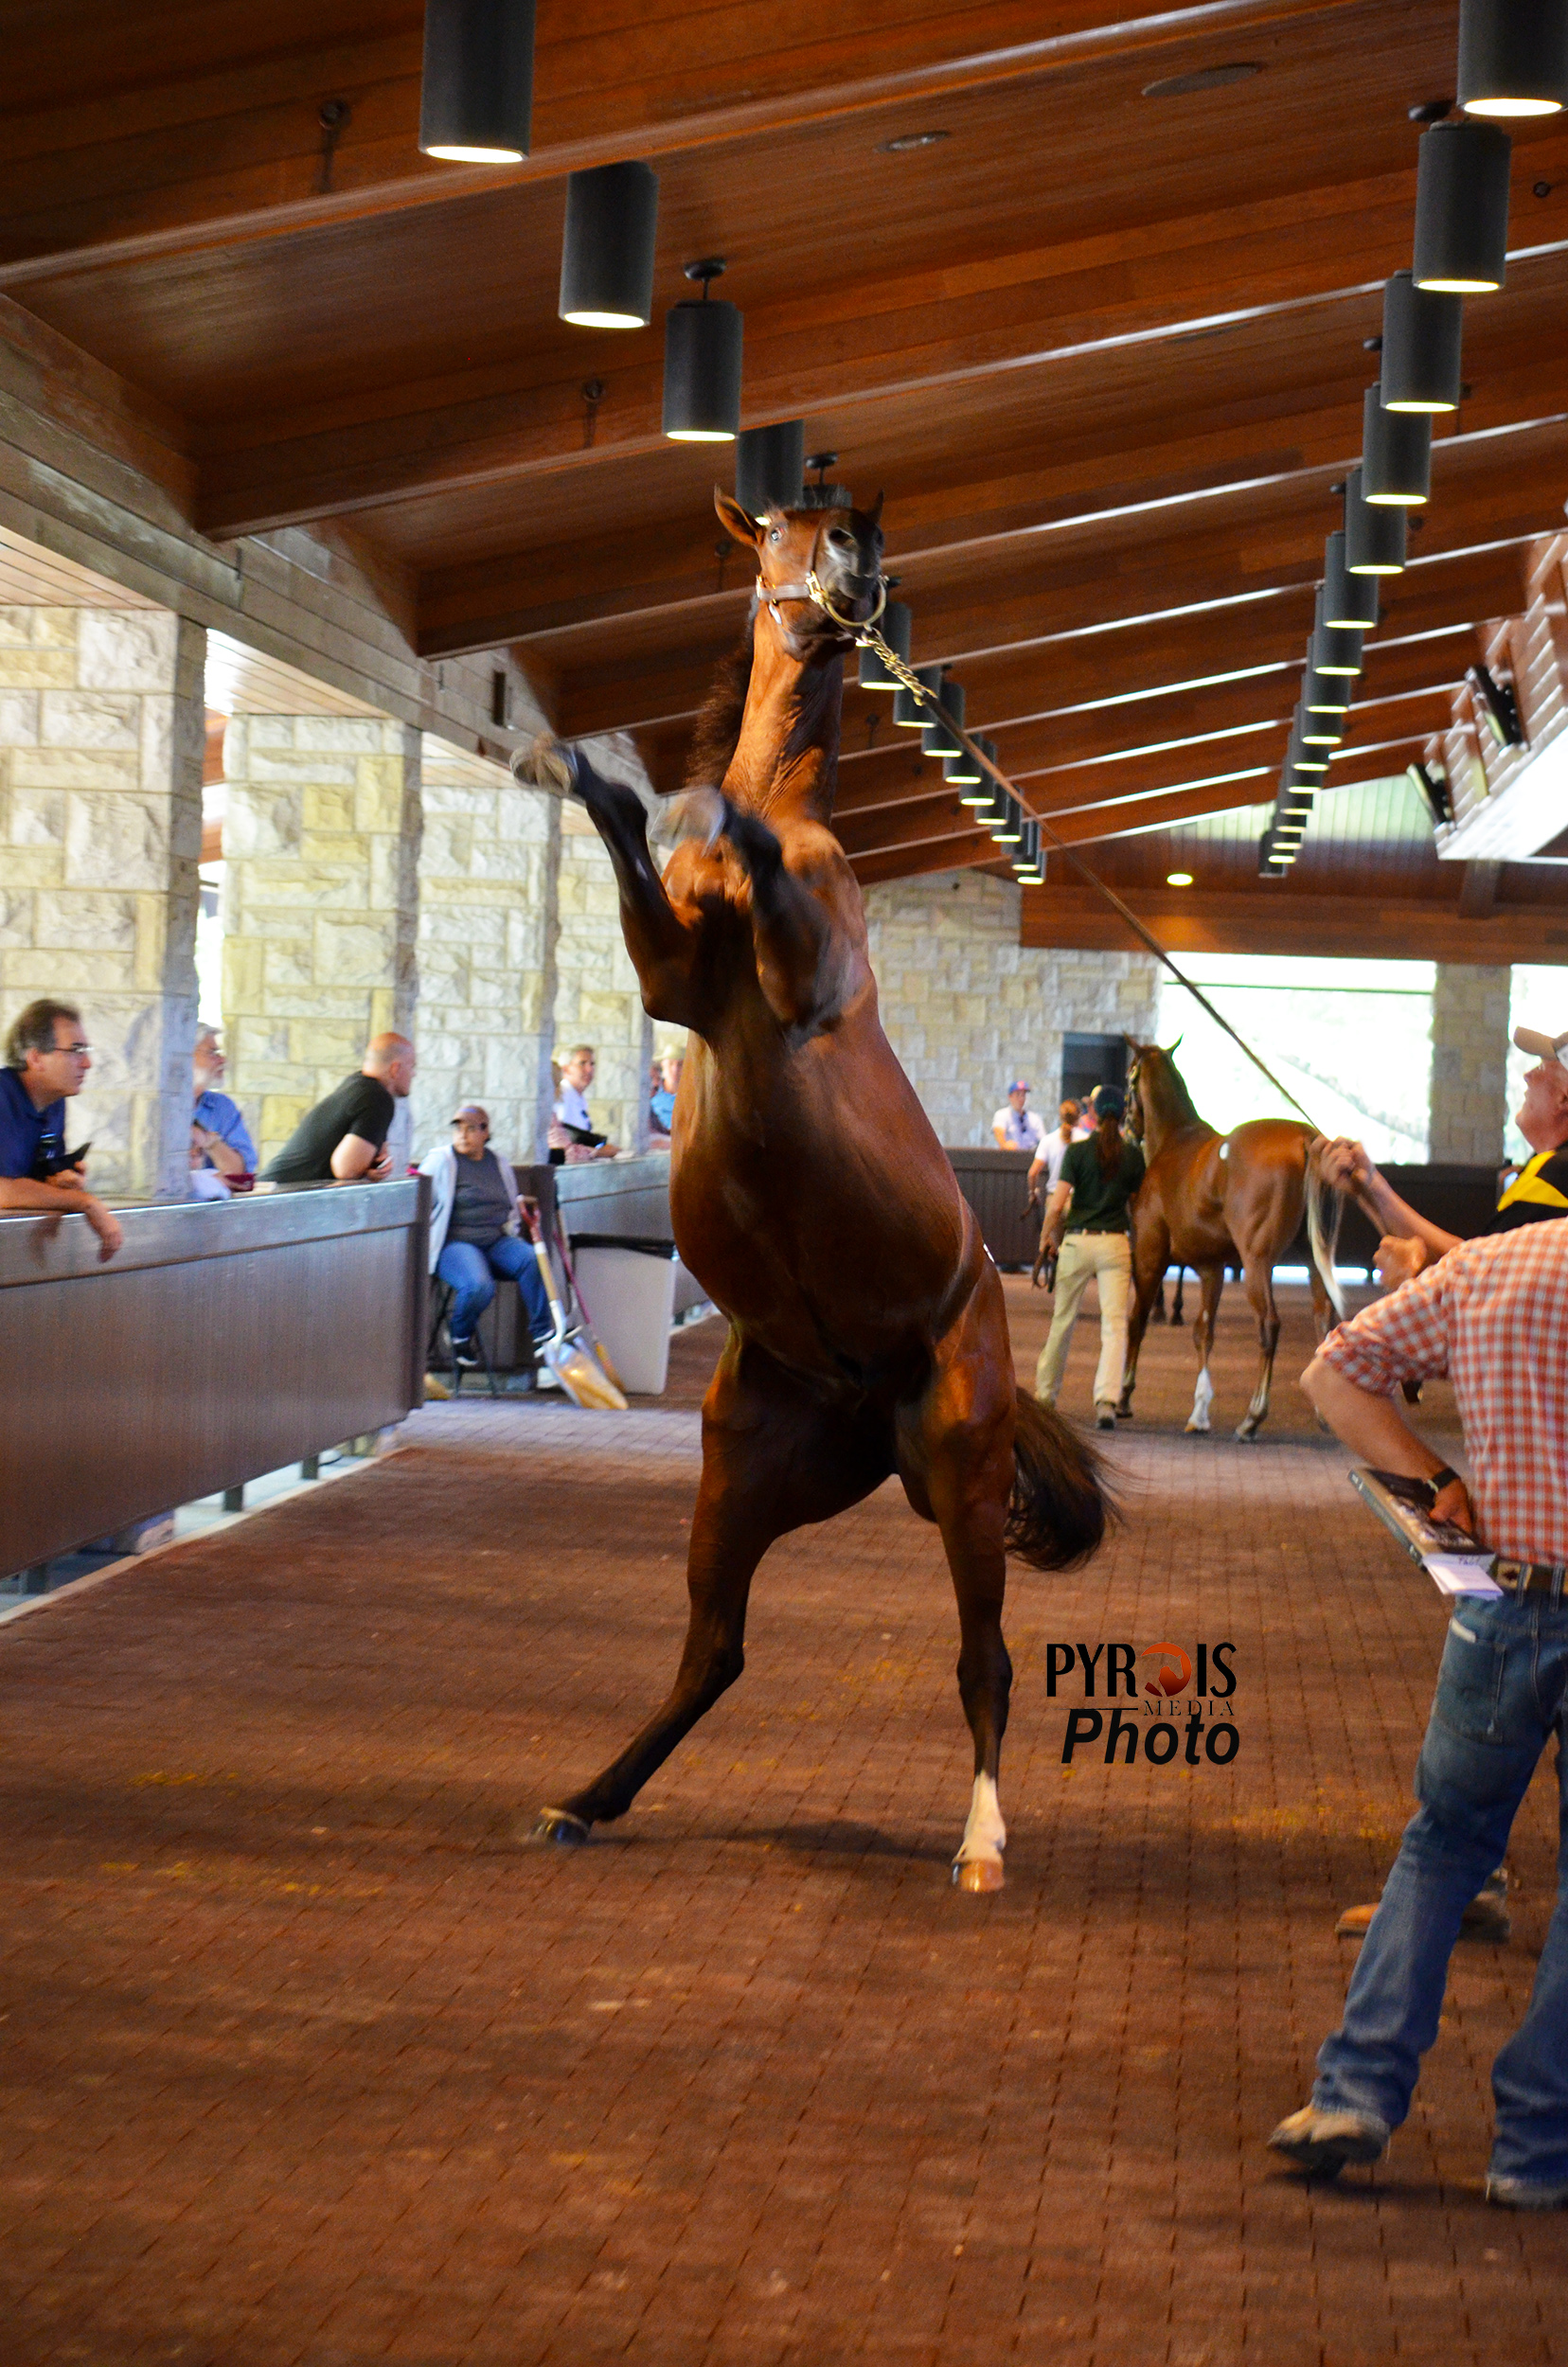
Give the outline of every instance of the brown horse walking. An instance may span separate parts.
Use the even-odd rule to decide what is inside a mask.
[[[803,508],[756,520],[722,493],[715,501],[727,530],[757,555],[758,594],[750,629],[698,727],[693,774],[722,790],[687,796],[711,834],[683,840],[661,879],[650,855],[644,806],[631,790],[601,778],[578,751],[553,753],[607,845],[619,885],[623,930],[650,1013],[693,1031],[674,1114],[670,1191],[673,1229],[682,1257],[729,1320],[729,1334],[704,1407],[704,1466],[688,1542],[688,1634],[670,1695],[607,1769],[540,1816],[534,1838],[573,1843],[626,1811],[650,1775],[741,1672],[748,1592],[757,1564],[776,1538],[852,1506],[896,1472],[915,1511],[938,1524],[957,1596],[960,1696],[973,1737],[975,1780],[953,1878],[969,1889],[999,1888],[1006,1834],[996,1787],[1011,1671],[1001,1628],[1007,1549],[1040,1568],[1066,1567],[1098,1544],[1106,1515],[1093,1453],[1072,1430],[1017,1391],[1001,1283],[941,1147],[881,1028],[859,886],[831,830],[845,655],[853,638],[827,611],[863,621],[878,608],[882,542],[877,512]]]
[[[1329,1326],[1329,1311],[1345,1312],[1332,1269],[1342,1201],[1319,1172],[1312,1128],[1301,1122],[1271,1119],[1244,1123],[1223,1137],[1199,1115],[1168,1049],[1129,1041],[1134,1059],[1129,1081],[1132,1133],[1143,1142],[1148,1169],[1132,1204],[1134,1292],[1120,1412],[1130,1414],[1139,1351],[1161,1279],[1172,1257],[1200,1272],[1202,1297],[1193,1333],[1200,1367],[1188,1432],[1207,1433],[1214,1391],[1208,1369],[1225,1266],[1238,1263],[1258,1328],[1260,1366],[1253,1396],[1236,1436],[1254,1440],[1268,1412],[1279,1327],[1272,1273],[1307,1217],[1314,1317],[1320,1341]]]

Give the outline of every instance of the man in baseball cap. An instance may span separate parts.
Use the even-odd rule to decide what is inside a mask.
[[[1520,1225],[1568,1215],[1568,1030],[1555,1038],[1523,1026],[1514,1030],[1513,1043],[1538,1061],[1526,1074],[1523,1097],[1515,1119],[1533,1155],[1504,1193],[1486,1233],[1499,1233]],[[1329,1145],[1323,1160],[1327,1179],[1352,1190],[1384,1231],[1378,1262],[1384,1281],[1395,1285],[1458,1245],[1458,1237],[1422,1217],[1394,1193],[1359,1143],[1339,1141]]]
[[[1025,1080],[1015,1078],[1008,1086],[1007,1102],[995,1112],[992,1121],[993,1136],[998,1148],[1007,1150],[1039,1151],[1043,1136],[1043,1127],[1038,1115],[1026,1108],[1027,1095],[1031,1088]]]

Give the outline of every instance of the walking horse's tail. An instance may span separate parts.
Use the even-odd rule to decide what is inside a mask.
[[[1342,1193],[1322,1174],[1321,1156],[1325,1145],[1322,1137],[1315,1137],[1307,1147],[1305,1184],[1306,1219],[1310,1254],[1340,1322],[1347,1315],[1345,1303],[1334,1271],[1334,1258],[1343,1206]]]
[[[1116,1507],[1106,1485],[1102,1458],[1059,1413],[1020,1389],[1017,1397],[1014,1447],[1015,1473],[1006,1533],[1007,1550],[1039,1571],[1066,1569],[1086,1560],[1102,1542],[1108,1523],[1116,1517]]]

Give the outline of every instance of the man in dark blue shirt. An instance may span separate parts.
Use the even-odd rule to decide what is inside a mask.
[[[0,1213],[82,1214],[98,1236],[100,1259],[110,1258],[122,1244],[123,1232],[114,1214],[81,1184],[79,1171],[64,1165],[64,1101],[80,1093],[92,1064],[79,1011],[69,1005],[43,998],[24,1008],[6,1039],[6,1066],[0,1070]]]

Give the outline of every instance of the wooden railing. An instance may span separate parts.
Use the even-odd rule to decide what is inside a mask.
[[[0,1575],[36,1564],[84,1542],[397,1421],[421,1400],[429,1184],[412,1178],[392,1184],[301,1187],[230,1201],[123,1209],[124,1245],[113,1260],[99,1264],[97,1240],[82,1218],[0,1217]]]

